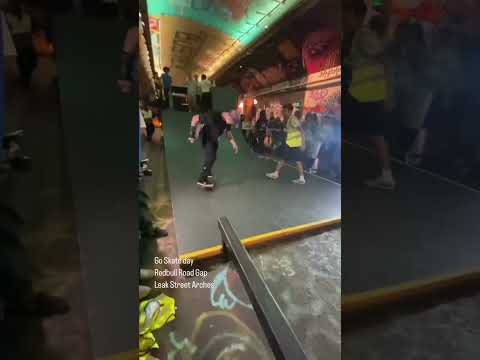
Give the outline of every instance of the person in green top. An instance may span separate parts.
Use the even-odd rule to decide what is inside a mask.
[[[284,119],[287,119],[285,129],[286,135],[286,141],[280,147],[278,153],[280,159],[277,164],[276,170],[274,172],[265,174],[269,178],[275,180],[279,178],[281,169],[282,169],[287,161],[291,161],[296,163],[298,174],[298,179],[293,180],[294,183],[299,184],[305,184],[304,170],[303,165],[303,153],[305,141],[304,140],[304,135],[301,122],[301,113],[297,110],[294,114],[294,109],[292,104],[287,104],[283,106],[283,115]]]

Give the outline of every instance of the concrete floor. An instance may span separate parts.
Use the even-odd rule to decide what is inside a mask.
[[[291,182],[298,176],[293,168],[285,167],[280,177],[276,182],[266,178],[265,174],[274,170],[276,165],[273,161],[258,158],[250,149],[240,132],[235,129],[234,134],[240,150],[235,156],[228,141],[222,136],[213,171],[217,185],[214,191],[202,191],[196,184],[203,160],[203,152],[199,143],[191,145],[187,141],[190,126],[191,114],[169,111],[162,114],[165,128],[165,144],[169,183],[172,200],[179,253],[183,254],[221,244],[216,222],[219,216],[227,216],[241,238],[252,236],[321,220],[340,217],[341,203],[341,186],[318,177],[306,176],[306,185],[296,185]]]
[[[249,251],[258,269],[300,341],[309,359],[314,360],[319,359],[318,354],[322,354],[322,358],[336,360],[341,359],[341,230],[333,228],[318,234],[284,242]]]
[[[465,360],[475,360],[480,358],[480,293],[446,302],[442,302],[426,308],[417,306],[408,312],[398,315],[402,308],[395,307],[390,315],[378,321],[362,327],[357,327],[350,331],[344,330],[342,334],[342,359],[351,360],[448,360],[452,359]]]
[[[480,265],[480,243],[478,239],[480,228],[478,217],[480,210],[480,192],[453,184],[437,176],[395,163],[393,169],[398,184],[394,192],[367,188],[363,183],[365,179],[377,175],[379,171],[377,160],[373,154],[359,148],[344,144],[342,150],[342,170],[343,174],[342,195],[342,227],[343,231],[342,274],[342,294],[348,294],[376,289],[408,282],[470,271]]]
[[[341,249],[340,230],[332,230],[314,236],[276,244],[272,247],[259,248],[251,251],[254,261],[302,343],[310,359],[316,359],[316,353],[323,352],[330,359],[340,359],[340,323],[340,259]],[[208,359],[213,358],[230,345],[240,342],[247,350],[241,358],[273,359],[255,314],[248,306],[249,300],[232,264],[220,259],[198,263],[193,266],[208,270],[208,281],[214,281],[219,285],[215,291],[203,290],[155,290],[153,294],[164,292],[176,298],[178,309],[176,320],[157,333],[157,338],[170,354],[186,359],[203,358]],[[178,256],[174,223],[164,152],[161,142],[161,131],[156,131],[153,143],[147,143],[144,148],[145,157],[150,157],[154,175],[143,179],[144,190],[151,196],[151,206],[158,225],[168,229],[169,236],[149,243],[141,261],[144,268],[152,268],[154,256]],[[162,280],[189,281],[193,280],[178,277]],[[230,339],[223,338],[221,334],[233,333]],[[176,265],[161,268],[176,269]]]
[[[327,359],[340,360],[341,330],[340,315],[340,231],[336,229],[299,239],[295,239],[251,252],[252,258],[304,348],[309,360],[316,360],[321,352]],[[154,278],[159,282],[174,280],[178,283],[201,282],[213,283],[213,289],[154,289],[151,296],[162,293],[172,296],[176,300],[177,312],[176,319],[157,332],[156,337],[161,346],[172,358],[191,359],[216,359],[221,353],[241,344],[242,351],[236,354],[241,359],[273,360],[268,344],[240,279],[232,263],[220,257],[209,261],[203,261],[195,263],[193,268],[207,271],[206,277],[196,276],[186,277]]]
[[[55,73],[55,66],[49,59],[41,59],[34,77],[32,89],[28,91],[21,89],[17,84],[11,72],[6,87],[6,121],[8,130],[22,128],[26,131],[22,143],[25,151],[33,157],[33,167],[30,173],[14,173],[11,177],[4,179],[0,186],[1,201],[14,207],[24,218],[26,224],[22,234],[22,238],[34,267],[34,286],[37,290],[62,297],[70,304],[70,310],[68,314],[45,319],[9,318],[8,323],[2,324],[2,330],[6,330],[1,342],[8,345],[2,352],[2,359],[31,359],[33,354],[35,359],[54,359],[83,360],[92,359],[89,347],[89,337],[84,300],[78,245],[74,237],[73,211],[69,183],[66,176],[59,114],[56,91],[51,82]]]

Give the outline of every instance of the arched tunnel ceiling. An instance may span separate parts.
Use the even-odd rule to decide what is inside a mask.
[[[172,69],[172,73],[175,83],[180,84],[186,81],[186,77],[194,73],[205,73],[213,75],[227,63],[236,57],[247,46],[253,43],[272,28],[281,19],[298,7],[306,3],[316,2],[319,0],[148,0],[148,9],[155,63],[158,72],[164,66],[168,66]]]
[[[270,26],[304,0],[150,0],[148,3],[148,9],[150,16],[173,16],[188,19],[221,32],[232,39],[238,40],[240,44],[244,46],[249,44],[263,34],[266,26]]]

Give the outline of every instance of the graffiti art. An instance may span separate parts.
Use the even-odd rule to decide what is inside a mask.
[[[234,293],[233,286],[230,284],[237,282],[238,274],[235,272],[230,271],[228,265],[225,269],[217,274],[214,280],[214,284],[211,290],[210,297],[211,304],[214,308],[218,308],[224,310],[231,310],[238,305],[248,309],[253,309],[252,305],[241,299]]]
[[[316,73],[326,69],[331,68],[339,64],[340,52],[340,34],[336,31],[326,29],[320,30],[308,34],[304,41],[302,52],[303,61],[305,65],[305,68],[308,74]]]

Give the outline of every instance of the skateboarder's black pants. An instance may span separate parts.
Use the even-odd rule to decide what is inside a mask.
[[[208,141],[203,143],[204,161],[199,179],[202,182],[207,180],[208,176],[212,176],[212,169],[216,159],[218,147],[218,141]]]

